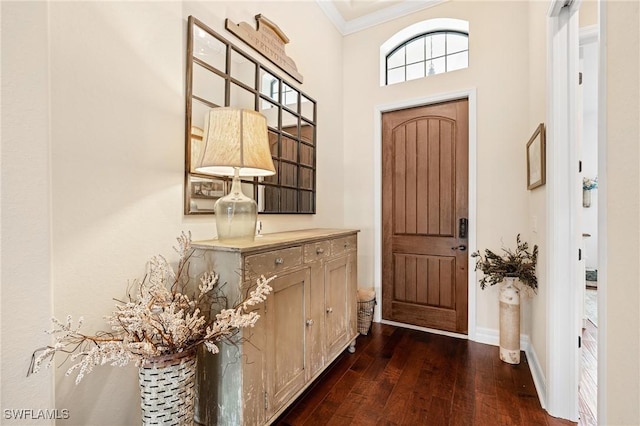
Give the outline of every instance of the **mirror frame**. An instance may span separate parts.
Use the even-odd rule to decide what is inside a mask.
[[[209,176],[192,171],[192,158],[203,138],[203,130],[195,126],[194,111],[194,102],[206,108],[214,108],[224,106],[240,106],[268,114],[268,128],[273,160],[277,175],[265,178],[244,178],[245,194],[250,195],[257,201],[259,214],[316,214],[316,161],[317,131],[317,102],[299,89],[295,85],[238,48],[193,16],[188,17],[186,76],[184,215],[213,214],[214,201],[230,189],[230,178]],[[224,66],[201,59],[204,55],[194,51],[195,31],[218,45],[219,55],[224,55]],[[212,84],[206,85],[194,79],[195,69],[206,72],[206,77],[224,84],[224,94],[217,93]],[[239,100],[234,98],[234,91],[246,98],[252,97],[253,105],[243,103],[236,105]],[[242,67],[252,69],[254,75],[243,76]],[[195,82],[206,94],[194,93]],[[266,83],[270,83],[267,91]]]

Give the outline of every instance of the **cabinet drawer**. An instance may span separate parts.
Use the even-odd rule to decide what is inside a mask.
[[[335,239],[331,241],[331,255],[337,255],[341,254],[345,252],[355,251],[357,248],[357,236],[353,235],[351,236]]]
[[[304,259],[305,263],[307,263],[315,261],[320,260],[330,255],[331,245],[330,241],[320,241],[322,242],[310,243],[304,245]]]
[[[267,277],[298,266],[302,264],[302,246],[293,247],[267,252],[246,257],[244,263],[244,275],[245,279],[250,278],[255,278],[261,275]]]

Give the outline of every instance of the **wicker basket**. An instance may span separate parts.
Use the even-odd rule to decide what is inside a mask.
[[[357,313],[358,325],[358,332],[362,335],[367,335],[371,327],[372,322],[373,318],[374,308],[376,304],[376,299],[366,301],[358,301],[358,309]]]
[[[141,395],[142,425],[161,425],[190,426],[194,424],[194,410],[196,359],[195,351],[168,355],[147,360],[144,365],[139,368],[139,380]]]

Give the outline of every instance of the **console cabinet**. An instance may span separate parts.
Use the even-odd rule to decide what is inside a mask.
[[[256,308],[261,317],[254,328],[242,330],[236,337],[237,345],[220,344],[220,354],[212,355],[201,349],[198,361],[196,422],[207,425],[259,425],[272,423],[334,359],[347,348],[353,353],[357,334],[357,230],[311,229],[262,235],[252,243],[226,244],[213,240],[193,243],[196,250],[192,264],[199,273],[213,269],[219,274],[224,296],[231,302],[239,300],[241,294],[253,285],[259,276],[278,276],[271,283],[273,290],[265,302]]]

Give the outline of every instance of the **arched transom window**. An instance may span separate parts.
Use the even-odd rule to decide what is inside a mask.
[[[397,33],[381,46],[381,85],[388,85],[461,69],[468,67],[469,59],[469,49],[468,22],[454,19],[434,19],[415,24]]]

